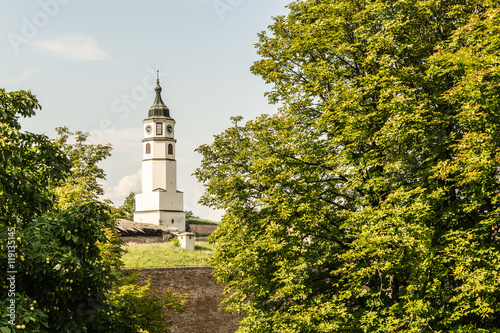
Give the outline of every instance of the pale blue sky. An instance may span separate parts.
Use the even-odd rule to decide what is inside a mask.
[[[196,203],[204,188],[191,176],[202,158],[192,150],[202,144],[210,142],[213,135],[221,132],[230,125],[230,116],[241,115],[249,120],[263,113],[274,113],[277,107],[268,105],[263,93],[271,88],[249,72],[249,68],[257,58],[254,45],[257,41],[257,34],[271,24],[273,16],[285,14],[288,0],[146,0],[140,1],[50,0],[28,1],[0,0],[0,86],[8,90],[31,89],[37,96],[43,108],[34,118],[22,122],[24,130],[54,136],[53,127],[64,126],[93,133],[93,141],[101,143],[111,142],[114,147],[113,156],[102,164],[108,176],[104,184],[107,197],[120,205],[129,191],[140,191],[142,121],[154,99],[153,87],[155,71],[159,67],[164,100],[176,122],[178,186],[185,194],[185,208],[204,218],[218,219],[220,214]]]

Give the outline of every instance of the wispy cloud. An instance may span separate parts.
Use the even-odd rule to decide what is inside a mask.
[[[117,185],[111,188],[106,190],[103,198],[109,199],[118,205],[122,203],[126,196],[128,196],[131,191],[136,191],[140,190],[142,175],[142,171],[140,168],[138,171],[132,174],[127,175],[121,178]]]
[[[63,37],[65,38],[50,40],[40,40],[34,41],[35,46],[44,51],[54,55],[62,57],[69,60],[78,61],[99,61],[107,59],[107,52],[99,48],[97,41],[93,38],[89,36],[81,34],[77,34],[75,35],[70,35]]]
[[[13,86],[15,86],[21,82],[22,82],[33,74],[33,72],[27,72],[17,77],[13,78],[6,79],[0,78],[0,87],[5,87],[5,88]]]

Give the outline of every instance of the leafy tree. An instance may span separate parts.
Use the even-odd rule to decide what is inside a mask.
[[[39,108],[37,100],[30,92],[24,91],[6,93],[4,89],[0,89],[0,157],[3,161],[0,165],[0,200],[2,204],[0,214],[0,251],[2,259],[0,265],[0,279],[2,286],[0,328],[4,333],[15,329],[30,332],[78,332],[88,329],[98,332],[100,323],[99,313],[108,307],[104,297],[113,280],[109,266],[102,260],[96,242],[105,240],[101,231],[105,226],[111,226],[107,207],[97,202],[89,202],[59,210],[55,205],[53,189],[61,184],[70,171],[71,164],[65,153],[45,136],[20,132],[19,116],[28,117],[34,115],[34,110]],[[11,317],[6,314],[13,314],[7,307],[15,305],[15,316]]]
[[[117,218],[120,218],[128,220],[133,221],[133,214],[135,210],[135,194],[134,192],[130,192],[128,196],[125,199],[123,205],[120,206],[116,209],[115,214]]]
[[[191,211],[185,211],[185,218],[188,219],[199,219],[199,217],[195,216],[193,212]]]
[[[58,205],[62,207],[66,207],[72,204],[77,204],[97,200],[99,196],[105,194],[102,185],[97,181],[106,179],[104,170],[98,166],[98,163],[111,155],[112,148],[111,144],[103,145],[99,144],[95,145],[86,143],[89,133],[80,131],[72,132],[66,127],[58,127],[56,130],[58,137],[53,140],[61,150],[67,154],[72,163],[71,172],[63,184],[55,189],[55,193],[58,198]]]
[[[268,95],[270,102],[282,104],[277,115],[260,117],[240,126],[241,117],[233,118],[234,126],[215,137],[214,143],[197,148],[204,158],[195,175],[207,186],[202,203],[227,211],[212,239],[217,245],[212,261],[215,274],[231,293],[227,301],[229,311],[247,311],[240,332],[500,332],[500,244],[499,240],[500,148],[499,86],[500,12],[496,1],[375,1],[305,0],[289,4],[290,14],[276,18],[268,33],[262,32],[257,47],[262,59],[253,64],[252,71],[274,85]]]
[[[46,136],[21,132],[21,127],[18,121],[20,117],[31,117],[40,106],[35,98],[30,92],[22,91],[6,93],[4,89],[0,89],[0,165],[1,169],[0,186],[0,206],[2,210],[1,214],[4,219],[10,221],[18,219],[20,223],[26,223],[34,217],[38,216],[52,206],[51,188],[58,185],[69,174],[70,163],[65,154],[58,149]]]

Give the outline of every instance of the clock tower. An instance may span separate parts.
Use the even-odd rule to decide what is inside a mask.
[[[154,103],[149,110],[148,117],[143,120],[143,141],[142,178],[142,192],[137,193],[135,197],[135,203],[134,222],[151,223],[176,228],[180,231],[185,231],[185,215],[183,205],[183,193],[177,190],[175,148],[176,141],[174,137],[175,121],[170,115],[170,111],[161,98],[162,89],[157,78],[157,84],[155,88],[156,96]]]

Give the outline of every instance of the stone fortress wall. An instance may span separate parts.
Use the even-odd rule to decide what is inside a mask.
[[[237,322],[242,316],[227,314],[221,310],[224,286],[217,283],[215,278],[212,274],[212,268],[208,266],[203,266],[199,267],[174,267],[152,268],[138,268],[140,281],[150,277],[153,292],[159,294],[170,289],[178,294],[185,295],[188,301],[186,313],[180,314],[173,312],[169,314],[170,319],[169,324],[172,333],[234,333],[238,328]],[[124,269],[124,271],[132,271],[132,269]]]

